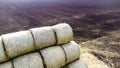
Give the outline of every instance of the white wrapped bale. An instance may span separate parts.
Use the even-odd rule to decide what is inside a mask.
[[[57,40],[57,44],[63,44],[69,42],[73,37],[73,33],[72,29],[68,24],[64,23],[63,24],[59,24],[52,27],[53,29],[56,34]]]
[[[0,68],[13,68],[12,62],[8,62],[0,64]]]
[[[42,59],[39,53],[38,52],[34,52],[36,53],[27,54],[23,56],[17,58],[13,60],[13,62],[14,68],[44,68]]]
[[[36,45],[36,49],[39,49],[53,45],[56,43],[55,35],[54,32],[51,27],[43,27],[39,28],[34,28],[29,30],[32,32],[35,42]]]
[[[78,44],[73,41],[70,41],[69,43],[62,45],[63,48],[66,54],[67,59],[67,63],[69,63],[79,58],[80,56],[80,49]]]
[[[82,61],[80,59],[76,61],[67,65],[67,68],[88,68],[86,64]]]
[[[0,63],[6,61],[7,59],[4,49],[2,42],[2,37],[0,35]]]
[[[47,48],[46,48],[42,50],[41,49],[41,53],[43,57],[44,62],[46,66],[46,68],[60,68],[65,65],[65,61],[66,61],[65,55],[63,49],[59,46],[55,46]]]
[[[19,31],[21,32],[12,33],[4,35],[2,35],[4,44],[6,51],[6,52],[8,56],[8,58],[13,58],[21,55],[32,51],[34,50],[34,46],[32,45],[34,45],[33,38],[30,31]]]

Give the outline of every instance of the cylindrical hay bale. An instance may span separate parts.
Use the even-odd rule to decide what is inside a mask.
[[[13,60],[13,62],[14,68],[44,68],[42,59],[39,53],[38,52],[34,52],[36,53],[27,54],[19,57]]]
[[[63,24],[59,24],[52,27],[53,29],[56,34],[57,40],[57,44],[63,44],[69,42],[73,37],[73,33],[72,29],[68,24],[64,23]]]
[[[67,63],[69,63],[79,58],[80,56],[80,49],[78,44],[73,41],[70,41],[69,43],[62,45],[63,48],[66,54],[67,59]]]
[[[3,39],[4,47],[5,45],[6,52],[9,58],[13,58],[21,55],[32,51],[34,50],[34,45],[33,47],[34,41],[33,43],[33,38],[30,31],[19,31],[21,32],[12,33],[4,35],[2,35]]]
[[[86,64],[82,61],[80,59],[76,61],[67,65],[67,68],[88,68]]]
[[[65,59],[66,61],[65,56],[65,54],[63,50],[60,46],[55,46],[53,47],[46,48],[42,50],[41,49],[41,53],[43,57],[46,68],[60,68],[65,65]]]
[[[2,37],[0,35],[0,63],[6,61],[7,59],[4,49],[2,42]]]
[[[8,62],[0,64],[0,68],[13,68],[12,62]]]
[[[54,32],[51,27],[43,27],[39,28],[34,28],[29,30],[32,32],[35,42],[36,46],[36,49],[40,49],[48,46],[54,45],[56,42],[55,36]]]

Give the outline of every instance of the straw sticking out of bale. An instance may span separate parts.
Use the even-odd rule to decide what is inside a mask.
[[[0,35],[0,62],[3,62],[7,60],[7,59],[4,49],[2,42],[2,37]]]
[[[8,62],[6,63],[0,64],[0,68],[13,68],[12,62]]]
[[[56,34],[57,38],[57,44],[63,44],[69,42],[73,37],[73,33],[72,29],[68,24],[64,23],[63,24],[59,24],[51,27],[53,28],[53,29]]]
[[[46,65],[47,68],[59,68],[65,65],[65,59],[66,61],[65,56],[63,49],[59,46],[55,46],[53,47],[46,48],[42,50],[41,49],[41,53],[44,59],[44,61]]]
[[[43,65],[42,59],[39,53],[37,52],[29,54],[16,58],[15,60],[13,60],[14,67],[17,68],[44,68]]]
[[[79,59],[80,60],[76,60],[76,61],[72,63],[67,65],[67,68],[88,68],[86,64],[82,61]]]
[[[62,46],[66,54],[67,59],[67,63],[69,63],[79,58],[80,54],[80,49],[78,44],[73,41],[69,41],[71,42],[63,45]]]
[[[8,58],[13,58],[19,56],[28,52],[30,52],[34,50],[34,45],[33,47],[34,41],[33,43],[33,38],[30,31],[21,31],[19,32],[14,33],[3,35],[2,34],[3,39],[4,47],[5,45],[6,52],[8,56]]]
[[[54,32],[51,27],[43,27],[39,28],[34,28],[29,30],[32,32],[35,42],[36,46],[36,49],[40,49],[48,46],[54,45],[56,42],[55,36]]]

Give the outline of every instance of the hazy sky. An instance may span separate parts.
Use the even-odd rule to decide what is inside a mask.
[[[33,2],[37,1],[44,2],[61,2],[59,1],[63,2],[67,1],[66,2],[72,1],[74,2],[78,2],[91,3],[99,3],[100,4],[105,3],[103,4],[108,3],[119,3],[120,1],[120,0],[0,0],[1,1],[14,2]]]
[[[120,1],[118,0],[0,0],[3,1],[19,1],[17,2],[24,1],[50,1],[48,2],[53,1],[73,1],[86,2],[109,2],[113,1],[111,2]]]

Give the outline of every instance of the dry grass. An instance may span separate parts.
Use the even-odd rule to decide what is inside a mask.
[[[105,36],[95,39],[94,40],[81,43],[80,43],[82,51],[85,52],[89,52],[94,55],[98,58],[103,61],[108,65],[110,66],[108,67],[115,68],[119,68],[120,61],[119,63],[120,59],[120,53],[119,48],[120,50],[120,45],[119,41],[120,37],[119,32],[120,34],[120,30],[115,31],[109,32],[111,34],[109,36]]]

